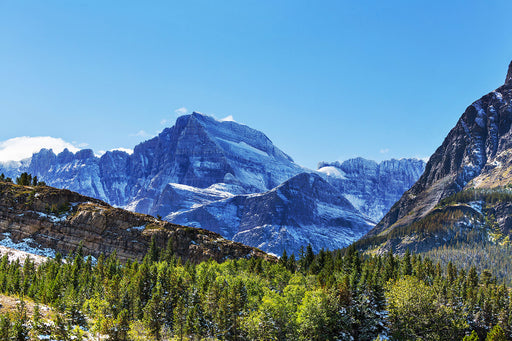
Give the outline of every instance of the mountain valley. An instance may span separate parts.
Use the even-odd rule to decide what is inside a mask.
[[[15,179],[22,172],[28,172],[51,186],[68,189],[132,211],[163,218],[168,221],[214,231],[229,239],[233,239],[278,255],[285,251],[296,254],[310,243],[316,253],[322,248],[331,250],[347,246],[364,235],[377,223],[392,205],[420,176],[424,168],[424,162],[417,159],[388,160],[378,163],[360,158],[334,163],[320,162],[317,172],[297,165],[291,157],[280,150],[262,133],[247,126],[231,121],[221,121],[199,113],[178,117],[174,126],[165,129],[157,136],[136,146],[132,154],[117,150],[107,152],[98,158],[90,148],[75,153],[65,150],[57,155],[50,150],[43,149],[24,161],[0,164],[0,172]]]

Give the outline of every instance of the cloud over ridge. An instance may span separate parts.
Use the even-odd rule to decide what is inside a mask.
[[[4,162],[7,161],[19,161],[23,159],[31,157],[33,153],[37,152],[44,148],[48,149],[52,149],[55,154],[59,153],[66,148],[74,153],[80,150],[79,148],[68,142],[67,142],[60,138],[56,138],[48,136],[41,136],[35,137],[24,136],[13,138],[0,142],[0,161]]]

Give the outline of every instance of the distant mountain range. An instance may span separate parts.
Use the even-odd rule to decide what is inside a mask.
[[[0,172],[14,178],[22,172],[29,172],[53,187],[69,189],[132,211],[162,217],[171,222],[199,227],[218,232],[225,237],[277,254],[285,251],[298,253],[301,246],[312,245],[315,252],[322,248],[332,249],[343,247],[358,239],[373,227],[392,205],[420,177],[425,165],[423,161],[415,159],[391,160],[377,163],[359,158],[335,163],[321,162],[317,171],[307,169],[295,163],[290,157],[273,145],[269,138],[262,133],[247,126],[231,121],[219,121],[209,116],[194,112],[193,114],[179,117],[174,126],[165,129],[157,136],[136,146],[132,154],[121,151],[110,151],[97,158],[91,149],[86,149],[73,153],[65,150],[57,155],[50,150],[44,149],[25,160],[0,164]]]

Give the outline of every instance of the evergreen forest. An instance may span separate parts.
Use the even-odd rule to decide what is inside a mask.
[[[31,259],[9,261],[6,255],[0,260],[0,290],[5,296],[18,297],[17,308],[0,316],[0,340],[9,340],[235,340],[508,340],[512,334],[512,302],[509,289],[488,271],[478,273],[473,266],[468,272],[449,263],[445,266],[424,257],[407,252],[403,255],[363,256],[353,247],[333,252],[321,251],[315,255],[309,245],[298,257],[285,255],[275,262],[255,258],[231,260],[221,263],[210,261],[198,264],[184,263],[174,256],[172,248],[158,249],[153,242],[143,262],[120,263],[115,254],[95,259],[83,255],[80,249],[65,258],[59,255],[37,266]],[[35,306],[29,314],[25,302],[32,302]],[[42,307],[47,307],[51,313],[41,314]]]

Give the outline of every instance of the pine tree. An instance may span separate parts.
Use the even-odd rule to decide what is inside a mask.
[[[477,333],[473,330],[470,335],[468,335],[464,336],[463,341],[478,341],[480,340]]]
[[[11,332],[13,340],[20,341],[28,340],[28,334],[27,321],[28,321],[25,302],[22,298],[16,306],[16,310],[14,316],[14,323]]]
[[[32,316],[32,325],[35,330],[38,331],[40,330],[42,326],[42,322],[41,318],[42,318],[40,310],[40,307],[38,303],[36,303],[34,307],[34,310]]]
[[[286,249],[284,249],[282,255],[279,260],[279,262],[285,266],[287,265],[288,260],[288,256],[286,252]]]
[[[156,244],[156,239],[154,234],[151,239],[150,245],[148,250],[147,255],[149,256],[149,260],[151,263],[155,262],[159,260],[159,255],[160,251],[157,245]]]
[[[315,258],[315,256],[313,252],[311,244],[308,244],[307,248],[306,246],[306,251],[304,257],[303,263],[303,267],[305,271],[309,270],[309,268],[313,262]]]
[[[497,325],[495,325],[487,335],[485,341],[507,341],[507,337],[506,337],[505,333],[499,324]]]
[[[403,268],[402,274],[405,275],[412,275],[412,271],[411,256],[409,249],[407,248],[402,260]]]
[[[4,315],[0,316],[0,340],[9,340],[11,328],[11,321],[9,315]]]
[[[124,341],[128,340],[128,333],[130,329],[129,312],[125,309],[124,309],[117,315],[116,326],[115,328],[117,332],[115,339],[120,341]]]
[[[62,341],[66,341],[70,340],[69,334],[68,327],[65,320],[62,318],[60,314],[57,314],[54,322],[54,326],[52,334],[55,339]]]
[[[171,263],[173,259],[174,256],[173,239],[171,236],[167,241],[166,247],[164,252],[163,253],[162,257],[161,257],[163,261],[168,261],[166,262]]]
[[[178,340],[182,341],[185,335],[186,319],[187,315],[185,299],[184,300],[183,296],[179,296],[174,311],[174,334],[177,336]]]
[[[143,321],[152,336],[154,336],[157,340],[161,340],[161,330],[164,323],[163,315],[162,298],[162,292],[160,284],[157,284],[153,290],[151,298],[146,305],[144,309],[144,314]]]

